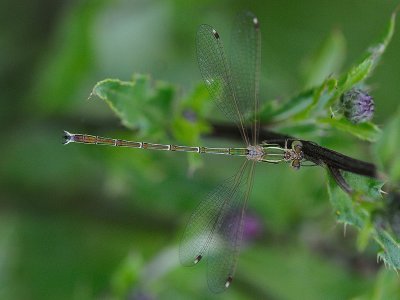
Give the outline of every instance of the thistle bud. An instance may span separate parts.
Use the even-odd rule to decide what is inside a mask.
[[[343,111],[345,117],[351,122],[355,124],[365,122],[371,120],[373,116],[374,112],[374,102],[372,97],[366,92],[360,89],[352,89],[342,94],[340,101],[341,103],[341,108]]]

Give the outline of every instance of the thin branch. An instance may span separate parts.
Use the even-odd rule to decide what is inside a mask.
[[[260,134],[260,141],[266,140],[271,143],[276,143],[283,147],[284,147],[286,140],[290,141],[297,140],[301,141],[303,145],[303,151],[306,159],[318,165],[327,167],[331,174],[333,170],[341,170],[350,172],[356,174],[376,178],[378,177],[376,166],[374,164],[356,159],[327,148],[321,146],[313,142],[300,139],[290,136],[269,131],[265,129],[261,129]],[[234,126],[214,123],[212,136],[239,139],[241,138],[239,133]]]
[[[341,173],[339,169],[334,168],[330,166],[327,166],[327,167],[331,174],[334,179],[338,185],[339,187],[340,185],[341,189],[350,195],[353,194],[353,190],[347,182]]]

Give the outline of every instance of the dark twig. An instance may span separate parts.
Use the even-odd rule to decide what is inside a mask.
[[[329,170],[332,176],[335,180],[337,184],[341,187],[342,190],[349,194],[353,194],[353,190],[347,182],[341,173],[340,170],[335,168],[328,165],[327,167]]]
[[[306,159],[320,166],[326,166],[336,181],[337,177],[335,175],[340,174],[340,177],[344,179],[341,175],[339,170],[347,171],[352,173],[370,177],[377,178],[377,172],[376,167],[374,164],[355,159],[330,149],[321,146],[313,142],[294,138],[295,137],[280,134],[263,129],[260,132],[260,141],[266,140],[271,143],[276,143],[283,147],[284,147],[286,140],[290,141],[297,140],[301,141],[303,145],[303,151]],[[213,136],[232,138],[236,139],[240,139],[240,133],[233,125],[213,124]],[[338,182],[339,185],[347,192],[346,187]]]

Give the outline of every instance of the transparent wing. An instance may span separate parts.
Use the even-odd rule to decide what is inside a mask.
[[[226,59],[222,43],[219,35],[215,29],[208,25],[203,24],[199,28],[197,33],[196,42],[198,63],[201,74],[210,94],[211,98],[219,109],[223,112],[228,119],[235,122],[239,129],[247,146],[249,143],[245,129],[243,114],[241,110],[242,105],[238,103],[238,101],[233,84],[230,69]]]
[[[179,255],[181,264],[185,266],[192,266],[198,263],[203,258],[206,251],[207,251],[217,227],[220,226],[221,221],[221,217],[228,209],[229,203],[234,195],[234,190],[233,189],[235,182],[235,176],[226,180],[208,195],[199,205],[192,215],[186,227],[180,244]]]
[[[248,200],[252,189],[254,166],[254,162],[252,162],[250,170],[244,179],[238,187],[226,211],[221,217],[221,224],[217,229],[209,246],[208,253],[207,277],[209,289],[215,293],[223,292],[229,286],[233,279],[236,267],[243,235],[243,229],[245,213]]]
[[[180,260],[183,265],[191,266],[197,263],[205,256],[207,256],[208,262],[208,283],[210,290],[217,293],[224,291],[232,280],[236,265],[242,233],[243,220],[246,204],[250,193],[252,177],[248,169],[249,162],[245,161],[238,173],[219,186],[201,203],[193,214],[186,228],[181,241],[180,248]],[[252,170],[255,163],[252,163]]]
[[[253,145],[257,144],[259,123],[257,118],[259,109],[259,88],[261,57],[261,36],[257,17],[252,12],[242,12],[237,15],[235,20],[231,35],[231,49],[230,64],[232,75],[232,80],[235,91],[239,109],[242,113],[245,119],[254,117],[252,131]]]

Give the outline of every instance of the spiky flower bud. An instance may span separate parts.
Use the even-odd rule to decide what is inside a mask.
[[[355,124],[365,122],[371,120],[373,116],[374,112],[374,102],[372,97],[367,92],[360,89],[355,88],[343,93],[340,100],[341,104],[341,108],[343,111],[345,117],[351,122]]]

